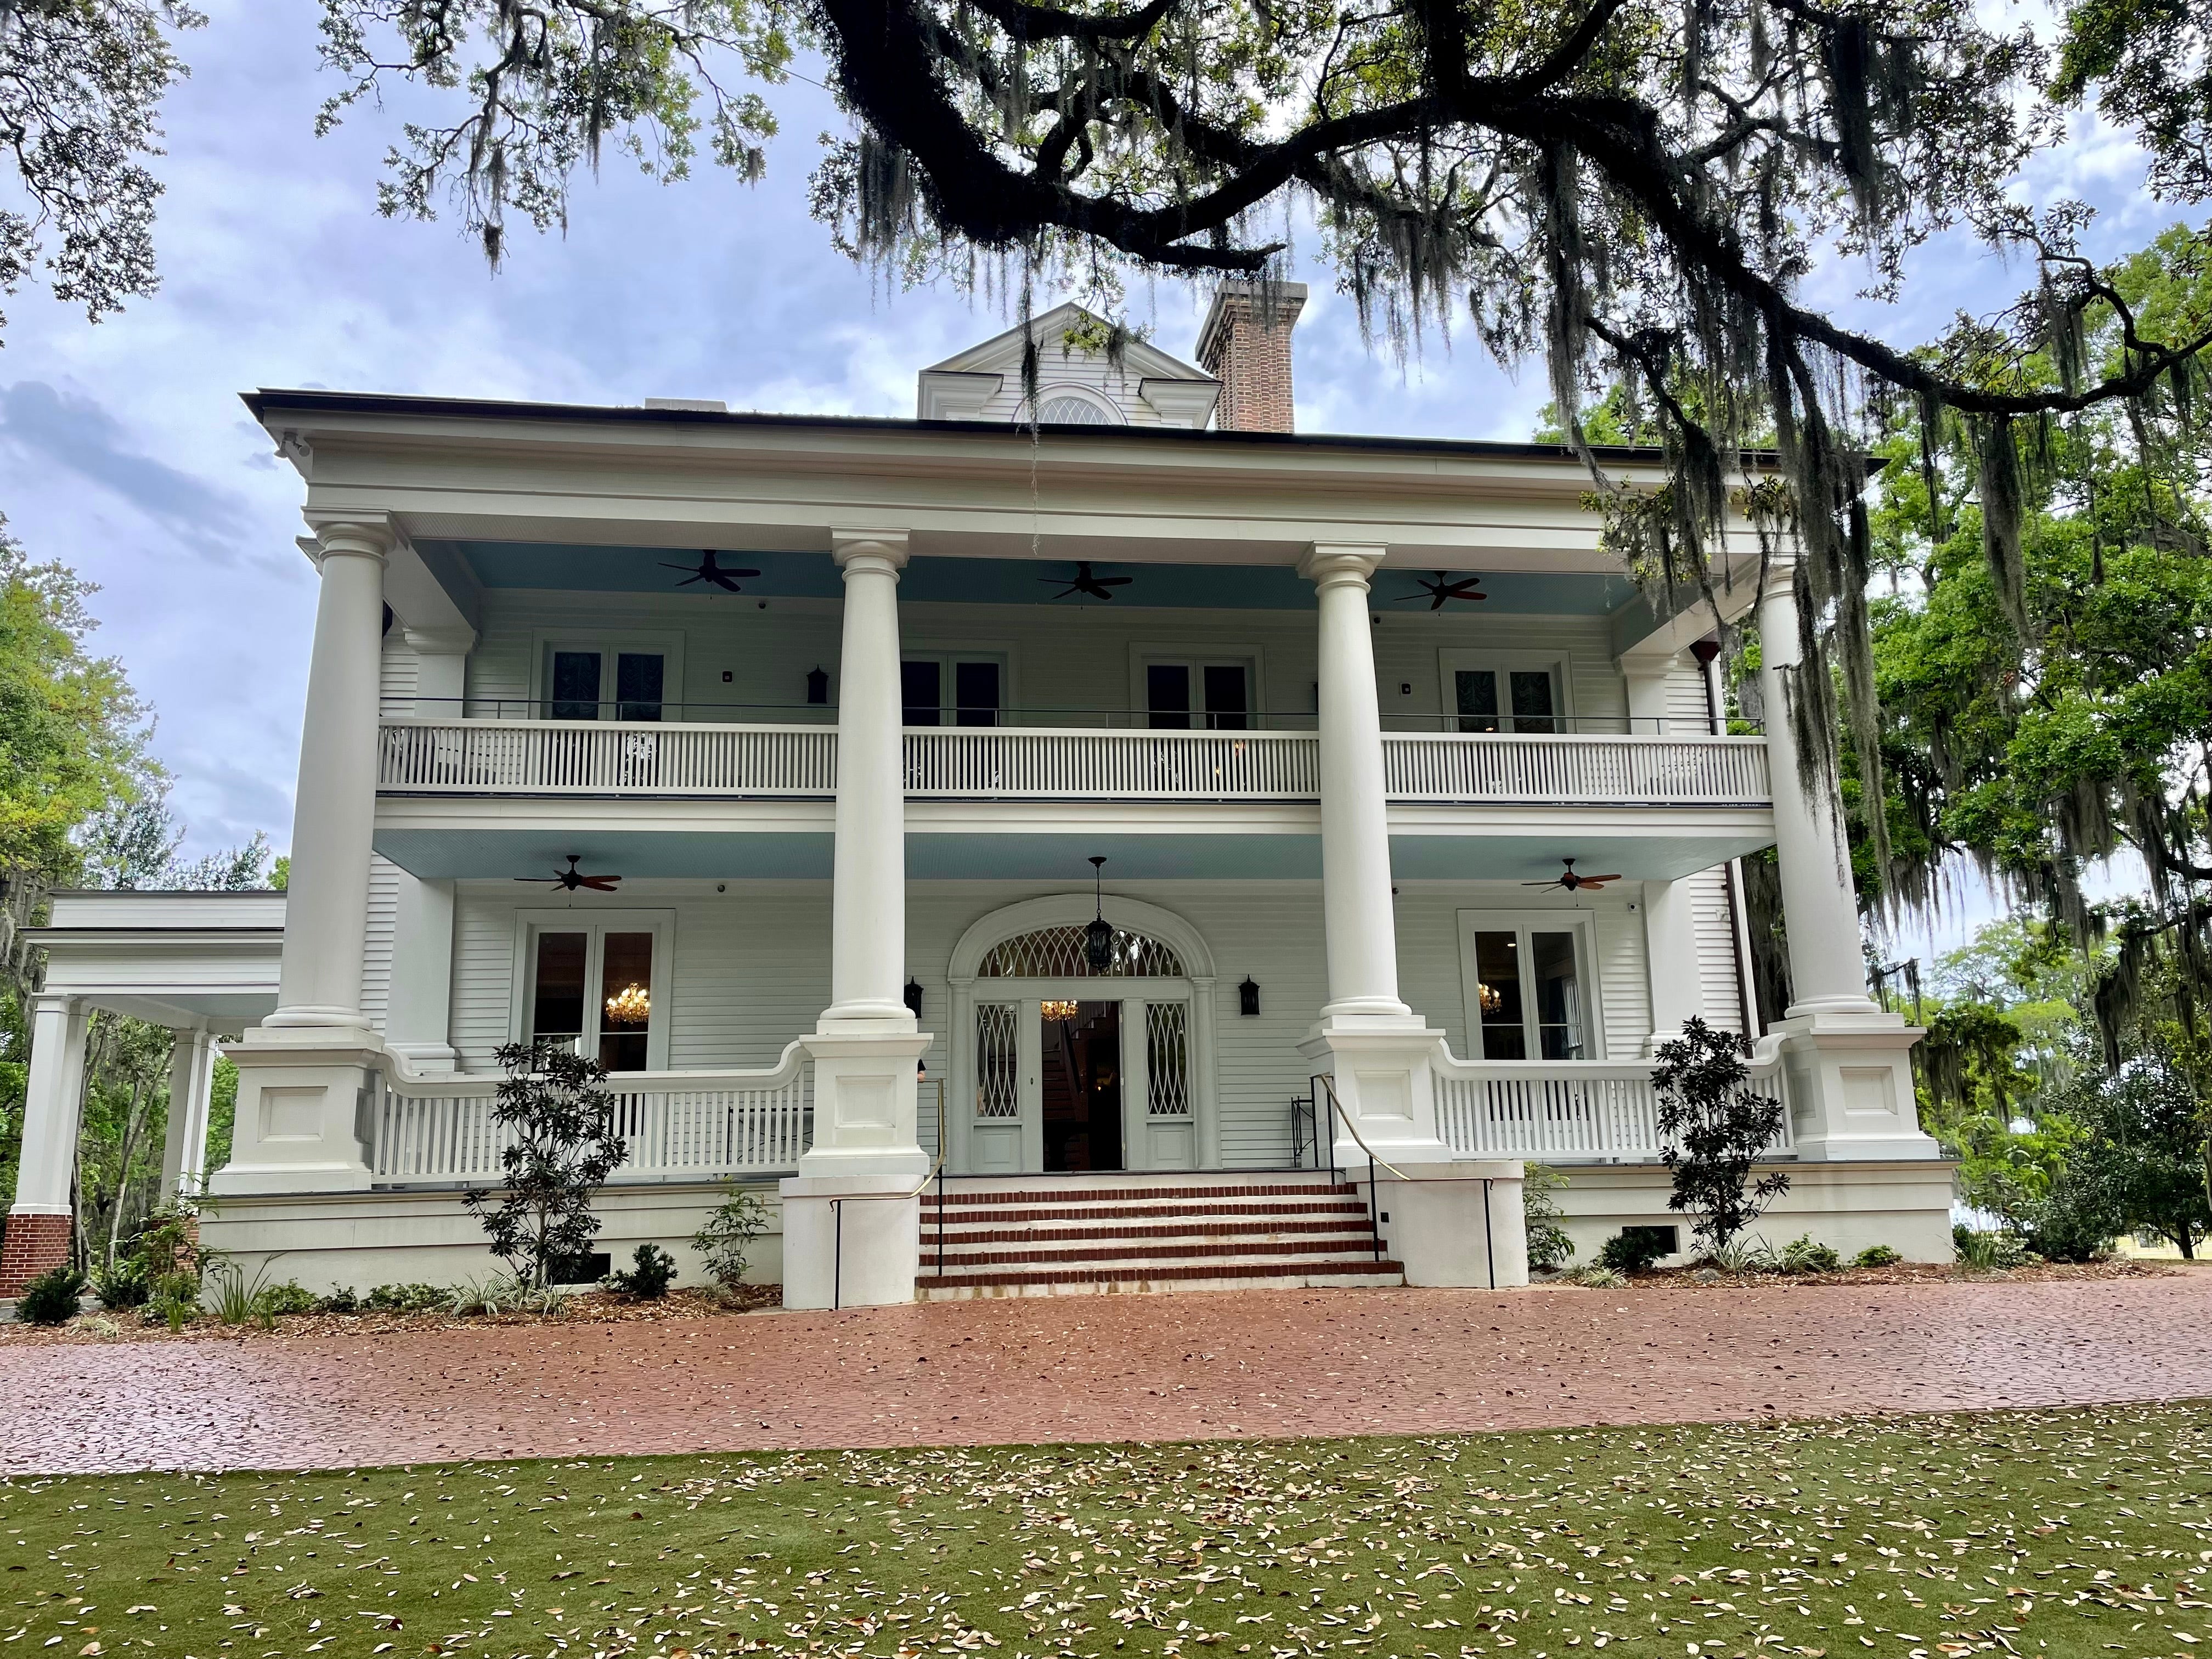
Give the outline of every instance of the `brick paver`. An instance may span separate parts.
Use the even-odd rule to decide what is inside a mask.
[[[2163,1400],[2212,1395],[2212,1273],[2094,1281],[1613,1291],[1293,1291],[927,1304],[892,1310],[283,1340],[0,1348],[0,1468],[12,1472],[342,1466],[488,1457],[859,1446],[1362,1434]]]

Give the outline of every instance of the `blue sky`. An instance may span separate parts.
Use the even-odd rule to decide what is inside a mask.
[[[191,853],[240,842],[258,830],[285,844],[313,596],[312,572],[297,552],[299,485],[236,400],[259,384],[628,404],[652,396],[723,398],[733,407],[825,413],[911,414],[915,370],[1007,325],[1000,309],[949,290],[896,291],[836,255],[804,208],[818,134],[842,123],[819,88],[797,80],[775,94],[786,135],[771,147],[767,181],[750,188],[706,168],[691,183],[664,189],[611,157],[600,180],[579,182],[566,235],[515,234],[507,266],[495,276],[454,224],[386,222],[374,209],[381,159],[404,109],[360,110],[331,138],[313,137],[314,112],[334,83],[318,69],[312,5],[216,0],[209,27],[183,41],[193,76],[171,96],[159,241],[163,291],[100,325],[27,289],[12,300],[0,364],[0,508],[35,557],[60,557],[100,584],[98,648],[118,655],[160,716],[155,748],[173,772]],[[1301,429],[1471,437],[1525,438],[1545,398],[1540,368],[1508,378],[1464,332],[1455,346],[1432,338],[1411,364],[1363,343],[1352,308],[1318,266],[1296,343]],[[2171,216],[2142,197],[2134,153],[2089,124],[2026,182],[2033,198],[2079,192],[2101,207],[2100,252],[2140,245]],[[1819,289],[1899,342],[1923,338],[1960,307],[1988,307],[2021,278],[1954,246],[1919,255],[1910,309],[1859,306],[1850,269],[1822,272]],[[1188,353],[1205,295],[1164,283],[1133,288],[1132,309],[1167,350]]]

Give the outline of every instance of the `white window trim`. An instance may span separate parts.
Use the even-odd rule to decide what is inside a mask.
[[[1588,909],[1474,909],[1457,910],[1458,945],[1468,1060],[1482,1061],[1480,1012],[1477,991],[1480,981],[1474,935],[1478,932],[1569,932],[1573,935],[1577,981],[1583,988],[1586,1024],[1583,1061],[1552,1064],[1601,1063],[1608,1056],[1597,965],[1596,913]],[[1534,1004],[1524,997],[1524,1032],[1528,1031],[1528,1013]]]
[[[1264,653],[1258,644],[1237,643],[1220,646],[1155,641],[1133,641],[1130,646],[1130,711],[1133,723],[1149,715],[1147,668],[1155,663],[1197,667],[1232,664],[1244,665],[1249,676],[1250,730],[1264,730],[1263,714],[1271,710],[1267,696]],[[1203,725],[1203,709],[1193,708],[1194,731],[1210,729]],[[1202,688],[1194,684],[1193,696],[1202,700]]]
[[[1553,675],[1558,705],[1557,716],[1570,733],[1577,729],[1571,659],[1564,653],[1499,651],[1447,647],[1438,650],[1439,711],[1445,732],[1456,732],[1459,715],[1455,674],[1461,670],[1490,671],[1503,676],[1513,671],[1545,670]],[[1510,719],[1509,684],[1501,684],[1501,722]]]
[[[608,932],[651,932],[653,935],[654,1014],[647,1027],[647,1071],[669,1070],[670,1042],[676,1006],[673,947],[677,913],[672,909],[611,908],[580,905],[576,907],[517,909],[514,919],[513,993],[508,1040],[520,1043],[530,1041],[530,1012],[535,995],[536,936],[542,932],[585,932],[594,936],[587,949],[586,981],[596,1032],[599,994],[594,981],[600,946],[596,937]]]
[[[550,708],[550,662],[556,650],[597,652],[608,660],[623,651],[658,653],[664,659],[663,705],[676,705],[680,720],[687,701],[684,658],[684,635],[681,633],[609,632],[574,632],[564,630],[540,630],[532,634],[533,655],[531,673],[531,706],[533,711]],[[603,660],[602,692],[608,692],[608,664]],[[620,701],[616,696],[604,694],[599,701],[603,707]]]
[[[1115,399],[1097,387],[1080,384],[1043,382],[1037,386],[1034,401],[1024,399],[1018,407],[1016,421],[1024,422],[1030,421],[1031,407],[1041,409],[1056,398],[1069,398],[1089,404],[1103,411],[1109,418],[1102,424],[1123,426],[1130,424],[1127,414]]]

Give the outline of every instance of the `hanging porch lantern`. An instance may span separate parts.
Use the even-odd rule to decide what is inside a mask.
[[[1109,972],[1112,964],[1114,929],[1103,919],[1103,866],[1108,860],[1103,856],[1092,856],[1089,860],[1094,867],[1095,898],[1095,920],[1085,928],[1085,950],[1086,963],[1092,975],[1103,975]]]

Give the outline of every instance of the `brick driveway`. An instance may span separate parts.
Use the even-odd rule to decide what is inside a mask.
[[[1365,1434],[2165,1400],[2212,1395],[2212,1272],[2092,1281],[1606,1291],[1301,1291],[933,1304],[893,1310],[301,1339],[27,1346],[0,1348],[0,1468],[9,1472],[347,1466],[485,1457],[893,1445]]]

